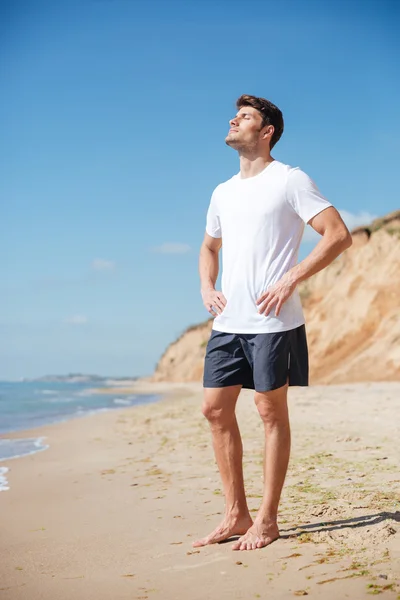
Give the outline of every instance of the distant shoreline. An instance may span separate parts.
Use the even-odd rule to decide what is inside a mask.
[[[92,384],[103,383],[107,385],[119,385],[132,384],[140,378],[138,377],[119,377],[103,376],[79,374],[70,374],[68,375],[47,375],[36,378],[22,378],[18,380],[13,380],[12,383],[94,383]],[[7,380],[3,381],[7,383]]]
[[[68,412],[54,412],[50,410],[48,414],[43,413],[39,416],[39,421],[35,419],[35,413],[23,415],[13,421],[3,423],[3,431],[0,431],[0,466],[4,466],[6,461],[29,456],[48,448],[48,445],[42,442],[44,438],[43,431],[45,429],[62,425],[72,421],[79,421],[84,417],[97,415],[101,413],[112,412],[159,402],[163,398],[162,390],[159,385],[155,391],[151,385],[143,386],[139,389],[133,386],[134,382],[130,380],[123,380],[124,384],[129,384],[133,387],[123,388],[116,385],[111,385],[98,389],[94,387],[88,387],[86,383],[81,382],[84,395],[79,401],[79,406]],[[55,395],[54,400],[63,397],[58,390],[47,390],[42,390],[43,398],[50,398],[51,404],[46,404],[42,406],[55,406],[49,392],[53,391]],[[86,404],[86,398],[94,400],[102,394],[106,401],[91,405]],[[69,398],[70,394],[67,390],[67,403],[62,403],[60,407],[70,406]],[[22,382],[10,382],[10,388],[18,385]],[[69,382],[56,382],[65,384],[64,389],[64,395]],[[35,387],[36,380],[33,385],[33,393],[37,394]],[[11,395],[9,405],[13,404],[14,399]],[[39,382],[38,389],[41,391],[41,387]],[[112,397],[106,399],[105,395]],[[78,397],[83,392],[78,392]],[[35,397],[41,398],[41,394]],[[32,425],[28,422],[32,419]]]

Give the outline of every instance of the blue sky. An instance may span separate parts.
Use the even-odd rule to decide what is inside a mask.
[[[398,158],[400,87],[396,60],[400,52],[396,31],[400,12],[395,1],[284,1],[277,2],[195,1],[190,2],[106,0],[0,3],[0,132],[0,238],[2,262],[0,285],[0,379],[77,371],[111,375],[143,375],[151,373],[167,345],[187,327],[209,317],[200,300],[197,262],[209,199],[215,186],[238,171],[237,153],[223,144],[236,99],[242,92],[263,96],[278,104],[285,116],[285,132],[273,154],[276,159],[305,169],[352,226],[399,208]],[[307,235],[302,257],[312,248],[312,236]]]

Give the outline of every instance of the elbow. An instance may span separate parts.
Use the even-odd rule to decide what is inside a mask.
[[[346,250],[352,246],[353,242],[352,236],[350,232],[349,232],[346,227],[346,234],[343,242],[344,246],[344,250]]]
[[[339,255],[349,248],[350,248],[353,242],[352,237],[346,226],[343,223],[343,227],[339,227],[332,231],[328,234],[326,236],[329,241],[330,246],[337,256]]]
[[[340,249],[340,252],[343,252],[351,247],[353,242],[352,237],[347,227],[344,227],[340,232],[337,238],[337,244]]]

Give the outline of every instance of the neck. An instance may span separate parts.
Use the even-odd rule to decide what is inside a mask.
[[[258,153],[244,152],[239,152],[240,162],[240,173],[242,179],[253,177],[257,175],[267,167],[270,163],[274,161],[273,157],[269,153],[262,155]]]

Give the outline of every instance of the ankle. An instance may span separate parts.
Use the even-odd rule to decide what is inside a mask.
[[[250,516],[247,505],[245,504],[238,503],[230,506],[226,506],[225,511],[225,516],[237,520],[242,518],[246,518]]]
[[[266,526],[277,526],[277,514],[275,513],[269,513],[271,512],[266,513],[259,511],[256,517],[255,522],[261,525]]]

